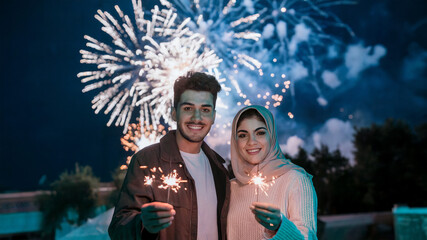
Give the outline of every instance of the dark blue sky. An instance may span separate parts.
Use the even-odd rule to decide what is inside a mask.
[[[55,180],[62,171],[73,169],[75,162],[91,166],[102,181],[109,181],[111,172],[125,161],[127,155],[120,143],[122,128],[106,127],[108,116],[93,113],[90,102],[95,93],[81,93],[83,86],[75,74],[88,69],[80,63],[79,50],[85,47],[84,35],[88,34],[100,40],[108,41],[108,37],[100,30],[100,24],[93,17],[98,8],[112,12],[114,4],[119,4],[123,12],[132,13],[131,1],[92,0],[0,1],[0,55],[1,76],[0,85],[0,126],[1,140],[0,191],[27,190],[36,189],[41,176],[46,175],[48,182]],[[336,14],[353,29],[357,36],[356,42],[369,46],[381,44],[388,52],[381,60],[379,66],[367,69],[360,74],[353,85],[329,94],[329,105],[323,108],[313,103],[314,95],[303,84],[297,85],[295,98],[298,106],[293,112],[302,122],[289,123],[294,126],[288,136],[300,133],[300,139],[306,137],[331,118],[346,120],[349,113],[357,115],[351,122],[354,126],[368,125],[374,122],[381,122],[388,117],[403,119],[414,126],[427,121],[427,102],[427,2],[423,0],[399,1],[382,1],[361,0],[358,5],[337,7]],[[277,109],[276,115],[279,119],[287,113],[287,109]],[[301,133],[299,126],[309,129]],[[344,107],[346,112],[338,111]]]

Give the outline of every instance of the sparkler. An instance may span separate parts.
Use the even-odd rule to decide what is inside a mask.
[[[187,180],[182,180],[182,178],[178,176],[178,172],[174,169],[172,172],[165,176],[163,173],[163,170],[159,167],[152,167],[154,168],[149,169],[152,173],[156,173],[157,171],[162,174],[161,178],[160,179],[162,180],[162,184],[157,187],[163,189],[168,189],[167,198],[167,203],[169,203],[170,194],[170,190],[174,191],[176,194],[181,187],[181,183],[187,182]],[[144,185],[147,186],[152,186],[153,182],[157,179],[154,178],[156,178],[154,174],[152,174],[150,178],[150,176],[145,176],[144,179]],[[146,166],[142,166],[139,168],[145,169],[148,167]],[[182,167],[182,165],[179,166]]]
[[[265,175],[264,177],[260,171],[259,173],[259,167],[257,164],[257,173],[250,179],[249,184],[253,184],[256,185],[255,193],[256,197],[256,201],[258,202],[258,197],[260,189],[267,197],[268,195],[266,191],[267,191],[267,189],[275,183],[275,178],[273,177],[271,182],[269,183],[266,182],[267,178]]]
[[[187,182],[187,180],[182,180],[180,176],[179,178],[176,170],[173,170],[171,174],[170,172],[167,176],[162,175],[161,180],[163,180],[162,185],[159,185],[159,188],[166,189],[168,189],[167,199],[167,203],[169,203],[170,190],[173,190],[176,194],[180,188],[181,188],[180,183]]]

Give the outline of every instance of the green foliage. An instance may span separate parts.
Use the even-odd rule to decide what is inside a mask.
[[[404,204],[415,207],[427,206],[427,174],[425,174],[427,155],[427,124],[423,124],[412,130],[407,123],[390,119],[379,125],[374,124],[369,127],[357,128],[354,139],[355,149],[355,163],[352,167],[349,162],[338,150],[330,152],[326,146],[314,149],[310,156],[302,147],[296,156],[290,159],[296,164],[304,168],[309,173],[313,175],[313,182],[318,198],[318,214],[337,214],[374,211],[390,211],[394,204]]]
[[[51,184],[51,191],[40,196],[39,199],[40,208],[43,213],[43,232],[45,236],[53,236],[55,229],[60,228],[60,224],[64,220],[71,224],[75,224],[80,225],[85,222],[88,218],[93,216],[97,201],[96,189],[99,184],[99,179],[94,176],[92,170],[89,166],[81,167],[76,164],[75,172],[68,173],[67,171],[62,173],[56,181]]]
[[[364,211],[377,211],[390,210],[394,204],[402,203],[414,206],[423,206],[427,205],[427,201],[425,197],[427,194],[427,177],[425,173],[426,166],[425,162],[427,158],[427,124],[419,126],[414,132],[405,122],[389,119],[382,125],[378,125],[374,124],[369,127],[358,129],[355,138],[354,143],[357,150],[355,154],[356,166],[355,164],[356,185],[362,193],[361,200],[361,205]]]
[[[334,214],[346,212],[351,208],[348,203],[354,201],[351,195],[352,191],[351,186],[354,185],[352,178],[352,169],[347,158],[343,157],[339,151],[330,152],[327,146],[322,145],[320,149],[315,148],[309,156],[304,149],[300,148],[298,153],[295,157],[291,158],[292,162],[304,168],[309,173],[313,175],[313,182],[318,198],[318,214]]]
[[[113,181],[116,188],[115,190],[111,192],[108,202],[108,207],[114,207],[118,199],[123,182],[126,175],[127,171],[126,169],[122,169],[119,167],[117,168],[116,168],[112,174]]]

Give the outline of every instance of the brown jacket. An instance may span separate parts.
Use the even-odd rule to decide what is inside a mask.
[[[197,203],[194,180],[189,173],[177,147],[175,131],[171,131],[161,139],[160,143],[152,145],[141,150],[132,157],[127,174],[125,178],[112,220],[109,227],[109,236],[114,240],[140,239],[181,240],[197,240],[197,224],[198,220],[197,207]],[[158,169],[161,168],[164,176],[176,169],[178,176],[187,181],[181,184],[181,188],[177,193],[170,191],[169,203],[173,205],[176,212],[172,225],[156,234],[151,234],[145,230],[140,217],[140,208],[145,203],[154,201],[167,202],[167,190],[157,188],[161,183],[160,178],[162,174]],[[230,186],[228,174],[222,163],[225,161],[205,143],[203,142],[202,149],[209,159],[214,179],[217,197],[217,201],[218,235],[220,239],[226,239],[226,224],[230,195]],[[144,177],[154,175],[156,180],[149,186],[144,185]],[[157,171],[153,173],[150,169],[156,167]]]

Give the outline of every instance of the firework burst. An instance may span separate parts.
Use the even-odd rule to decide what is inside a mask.
[[[160,124],[156,127],[152,125],[147,125],[145,124],[141,126],[141,122],[137,124],[133,123],[128,126],[128,131],[120,140],[122,145],[125,150],[131,152],[132,155],[141,149],[155,143],[159,142],[162,136],[166,135],[166,130],[164,126]],[[127,158],[126,164],[129,165],[131,158],[129,155]]]
[[[110,126],[114,121],[116,126],[124,126],[124,134],[135,110],[139,110],[139,117],[141,121],[149,125],[157,126],[162,121],[168,125],[173,125],[169,112],[172,105],[172,86],[177,77],[183,75],[189,71],[205,71],[216,76],[227,90],[223,83],[224,79],[219,78],[220,73],[216,68],[222,60],[218,58],[214,52],[205,46],[205,38],[199,34],[191,32],[187,26],[189,19],[176,24],[177,14],[171,9],[160,9],[156,6],[147,14],[142,9],[142,4],[140,0],[132,0],[134,11],[135,19],[133,23],[129,16],[124,14],[119,7],[114,6],[121,20],[116,19],[109,12],[98,10],[95,18],[103,25],[102,30],[112,38],[112,45],[105,44],[89,36],[83,37],[89,42],[85,45],[91,50],[81,50],[81,63],[96,65],[98,70],[81,72],[77,75],[85,85],[83,92],[95,90],[100,90],[92,101],[93,108],[97,114],[103,109],[105,114],[112,113],[106,126]],[[146,19],[144,15],[150,15],[152,19]]]
[[[263,64],[263,71],[259,70],[259,77],[265,82],[275,86],[269,89],[281,94],[287,91],[287,88],[278,87],[283,80],[291,80],[294,82],[302,80],[310,84],[318,94],[318,104],[325,106],[327,102],[322,93],[323,84],[321,80],[321,74],[324,69],[330,67],[331,58],[337,60],[337,51],[341,51],[345,46],[344,39],[349,38],[353,38],[355,35],[349,26],[344,23],[332,12],[331,7],[337,5],[344,5],[355,4],[357,1],[337,0],[325,0],[319,1],[309,0],[305,1],[293,0],[275,1],[252,1],[254,10],[261,13],[259,18],[262,23],[262,36],[257,43],[258,47],[255,49],[262,49],[262,51],[255,51],[252,55],[258,58]],[[290,90],[292,97],[295,93],[295,84],[292,84]]]
[[[190,19],[189,27],[193,31],[203,35],[206,39],[208,47],[214,50],[224,61],[224,72],[230,71],[234,68],[238,68],[236,64],[251,70],[259,69],[263,63],[247,54],[254,47],[254,42],[258,41],[261,36],[259,32],[255,31],[257,23],[260,13],[250,13],[243,5],[236,5],[236,0],[230,0],[227,4],[225,1],[195,0],[191,2],[180,0],[162,0],[161,3],[165,6],[176,10],[182,20],[184,18]],[[235,87],[238,89],[237,82],[234,82]]]

